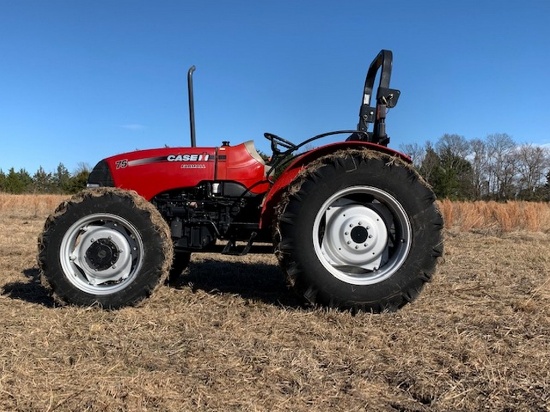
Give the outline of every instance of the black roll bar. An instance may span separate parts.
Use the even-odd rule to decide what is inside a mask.
[[[391,76],[393,55],[391,51],[382,49],[372,62],[369,67],[365,81],[359,116],[358,130],[366,132],[368,128],[368,123],[375,123],[373,140],[377,142],[386,138],[384,124],[385,120],[386,108],[391,108],[396,105],[400,94],[399,90],[389,88]],[[375,80],[378,72],[381,67],[380,77],[376,99],[376,107],[370,106]]]

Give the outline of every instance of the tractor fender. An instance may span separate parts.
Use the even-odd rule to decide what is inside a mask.
[[[266,195],[262,205],[262,209],[259,223],[261,228],[267,228],[272,225],[276,207],[279,203],[282,196],[286,189],[294,180],[301,170],[317,159],[340,150],[351,149],[359,149],[375,151],[386,154],[393,157],[397,157],[408,163],[412,163],[411,158],[405,154],[387,147],[373,143],[357,141],[347,141],[322,146],[297,156],[278,178]]]

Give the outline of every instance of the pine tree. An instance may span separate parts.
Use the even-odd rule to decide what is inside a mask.
[[[6,191],[5,190],[5,184],[6,176],[2,169],[0,169],[0,192]]]
[[[60,193],[68,193],[70,189],[70,180],[71,176],[69,172],[62,162],[57,167],[56,171],[53,176],[53,182],[57,192]]]
[[[55,191],[54,183],[52,174],[45,171],[41,165],[33,177],[33,191],[37,193],[51,193]]]

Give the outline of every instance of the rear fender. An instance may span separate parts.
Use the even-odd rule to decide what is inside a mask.
[[[343,149],[358,149],[369,150],[383,153],[393,157],[397,157],[408,163],[412,163],[411,158],[403,153],[393,150],[387,147],[372,143],[355,141],[346,141],[323,146],[307,152],[297,157],[284,171],[279,177],[265,197],[262,207],[260,222],[260,228],[269,228],[272,224],[276,207],[279,203],[283,194],[287,188],[295,179],[301,170],[317,159]]]

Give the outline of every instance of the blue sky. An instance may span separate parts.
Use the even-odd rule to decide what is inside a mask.
[[[0,169],[24,168],[32,174],[41,166],[52,172],[61,161],[72,172],[80,162],[93,166],[99,160],[115,153],[161,146],[189,145],[186,74],[191,64],[197,67],[194,78],[198,146],[218,146],[223,139],[235,144],[252,138],[261,150],[269,151],[262,132],[269,131],[298,142],[320,132],[356,127],[363,83],[369,63],[383,47],[394,52],[392,86],[402,91],[399,103],[388,115],[387,127],[393,149],[404,143],[435,141],[445,133],[457,133],[469,139],[507,132],[517,143],[550,144],[550,0],[499,1],[487,0],[438,1],[434,0],[354,1],[300,0],[255,1],[95,0],[0,0]]]

